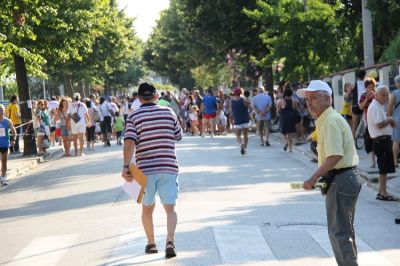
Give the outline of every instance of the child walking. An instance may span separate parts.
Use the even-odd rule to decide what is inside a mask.
[[[121,141],[122,133],[124,129],[124,120],[122,116],[120,116],[119,112],[117,112],[115,113],[114,126],[114,130],[116,134],[117,142],[118,145],[122,145]]]

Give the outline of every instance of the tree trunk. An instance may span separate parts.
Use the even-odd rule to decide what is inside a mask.
[[[69,77],[67,74],[64,74],[64,81],[65,95],[70,97],[73,98],[73,90],[70,78]]]
[[[29,109],[28,103],[31,99],[28,84],[27,72],[25,63],[24,58],[14,54],[14,60],[16,75],[18,90],[19,97],[20,101],[21,119],[23,124],[28,122],[32,120],[32,113],[31,106]],[[33,122],[23,126],[23,130],[24,134],[23,136],[24,146],[24,150],[23,154],[24,156],[37,154],[37,149],[36,144],[35,133],[33,127]]]
[[[265,68],[265,77],[264,75],[266,89],[271,97],[273,105],[271,109],[272,118],[276,116],[276,111],[274,95],[273,84],[273,73],[272,66]]]

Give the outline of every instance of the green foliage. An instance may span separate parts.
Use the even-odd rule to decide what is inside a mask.
[[[382,63],[391,62],[395,61],[395,60],[400,58],[400,33],[387,47],[384,51],[379,61]]]
[[[29,75],[39,77],[47,77],[53,81],[66,82],[73,85],[83,81],[89,84],[101,83],[118,90],[134,85],[143,74],[142,53],[141,43],[136,36],[133,26],[133,19],[127,18],[124,12],[118,10],[116,3],[108,0],[67,0],[63,1],[53,0],[42,1],[34,0],[11,0],[5,2],[0,11],[0,70],[3,76],[8,76],[14,72],[13,63],[13,53],[22,56],[25,60]]]
[[[262,59],[263,65],[270,65],[275,61],[284,59],[283,75],[289,79],[307,79],[310,74],[317,76],[328,73],[333,70],[333,66],[337,60],[338,47],[342,45],[338,40],[337,30],[339,23],[335,15],[335,10],[340,7],[330,5],[318,0],[308,1],[306,9],[302,1],[288,0],[283,0],[272,4],[268,1],[258,1],[258,9],[251,11],[245,11],[249,16],[263,24],[263,32],[260,36],[267,48],[272,52]]]
[[[163,84],[156,82],[157,83],[153,83],[154,87],[159,91],[169,91],[173,92],[177,91],[177,89],[174,85],[170,84]]]
[[[196,63],[197,59],[191,51],[192,39],[188,37],[188,33],[184,23],[183,18],[179,10],[179,4],[177,0],[171,0],[169,9],[162,12],[160,18],[154,31],[149,38],[145,47],[143,58],[149,68],[156,72],[160,75],[168,77],[172,83],[185,87],[192,87],[194,83],[190,70]]]
[[[399,33],[400,25],[399,15],[400,13],[400,2],[397,0],[368,0],[368,9],[372,12],[373,26],[373,37],[375,58],[380,58],[388,55],[383,55],[385,49],[389,46]]]

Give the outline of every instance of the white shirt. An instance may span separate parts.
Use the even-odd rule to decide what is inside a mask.
[[[360,99],[362,95],[366,90],[364,85],[364,81],[362,80],[357,80],[357,86],[358,98],[357,103],[361,102],[360,101]]]
[[[73,115],[72,114],[77,112],[80,117],[81,118],[77,124],[82,124],[86,126],[85,114],[88,112],[88,109],[85,103],[75,101],[75,102],[70,103],[68,107],[67,114]],[[71,118],[72,123],[76,123],[72,120]],[[79,109],[78,107],[79,105]]]
[[[386,108],[375,99],[373,99],[373,100],[368,108],[367,115],[367,122],[368,128],[371,138],[375,138],[381,136],[388,135],[392,136],[393,129],[390,124],[382,128],[378,128],[377,125],[387,119],[387,115],[385,109]]]
[[[132,104],[131,107],[131,112],[133,112],[140,108],[141,104],[139,98],[136,98]]]

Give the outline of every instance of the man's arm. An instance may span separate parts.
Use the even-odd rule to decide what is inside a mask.
[[[303,183],[304,188],[308,190],[313,189],[314,184],[317,182],[320,177],[324,175],[330,170],[339,162],[342,157],[343,156],[335,155],[327,158],[324,162],[308,180],[304,181],[304,185]]]
[[[387,113],[389,117],[393,115],[394,108],[396,101],[395,95],[392,93],[390,97],[389,103],[388,106]]]
[[[129,172],[129,166],[131,162],[134,153],[135,147],[135,142],[131,139],[126,139],[124,140],[123,157],[123,167],[121,176],[128,182],[132,182],[133,178],[133,177]]]
[[[9,122],[9,127],[13,136],[14,141],[15,140],[17,135],[16,129],[15,128],[12,122],[11,121],[10,119]]]

